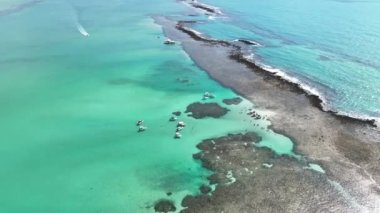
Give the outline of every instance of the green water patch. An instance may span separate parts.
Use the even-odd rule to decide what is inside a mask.
[[[262,139],[259,143],[256,144],[257,147],[265,147],[270,149],[274,151],[276,154],[281,155],[286,155],[295,157],[296,156],[293,151],[294,144],[293,143],[290,139],[282,135],[277,134],[275,133],[271,130],[266,130],[266,132],[258,131],[258,135],[263,138]]]

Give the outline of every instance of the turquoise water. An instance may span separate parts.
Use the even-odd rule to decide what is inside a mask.
[[[293,155],[293,144],[288,138],[268,130],[269,121],[253,121],[244,114],[253,105],[246,100],[238,106],[225,106],[221,99],[237,97],[232,91],[221,86],[211,79],[191,61],[179,46],[164,46],[162,29],[154,23],[150,15],[169,14],[180,16],[186,10],[185,6],[174,1],[151,0],[142,5],[140,1],[108,0],[78,0],[74,1],[56,0],[46,0],[15,12],[0,15],[0,189],[0,212],[152,212],[151,205],[160,198],[171,198],[178,207],[182,198],[187,194],[196,194],[200,185],[207,182],[206,177],[211,174],[192,159],[192,154],[198,152],[195,146],[203,139],[254,130],[263,139],[259,146],[270,147],[279,154]],[[221,119],[208,119],[196,120],[183,115],[179,118],[188,124],[182,133],[183,139],[174,140],[175,123],[168,121],[173,111],[185,111],[187,105],[201,100],[205,90],[217,95],[214,101],[232,110]],[[147,131],[138,134],[135,122],[144,118]],[[169,197],[166,192],[173,192]]]
[[[263,45],[253,50],[256,60],[272,67],[280,69],[289,75],[298,79],[314,91],[323,96],[328,108],[356,116],[360,116],[380,118],[380,56],[379,52],[380,46],[380,2],[376,0],[362,1],[340,0],[318,0],[314,1],[292,0],[268,0],[264,1],[252,0],[229,1],[225,0],[205,0],[201,2],[220,7],[225,17],[217,18],[196,26],[196,29],[204,33],[217,38],[232,40],[239,38],[254,39]]]

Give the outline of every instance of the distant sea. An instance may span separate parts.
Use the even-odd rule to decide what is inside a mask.
[[[320,95],[324,101],[326,109],[335,111],[355,117],[374,118],[378,120],[380,116],[380,56],[379,52],[380,46],[380,2],[375,0],[360,1],[352,0],[318,0],[314,1],[292,0],[268,0],[264,1],[256,0],[242,0],[238,1],[220,0],[205,0],[200,2],[220,8],[224,15],[220,17],[211,17],[207,23],[198,25],[194,27],[199,31],[215,38],[230,40],[242,38],[249,39],[259,42],[262,46],[252,49],[253,57],[257,62],[271,69],[276,69],[279,74],[285,75],[293,80],[303,84],[310,92]]]

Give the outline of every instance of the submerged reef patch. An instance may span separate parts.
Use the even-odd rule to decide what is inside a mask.
[[[193,103],[188,106],[185,112],[188,113],[192,113],[188,115],[197,119],[201,119],[207,117],[219,118],[223,116],[228,113],[229,109],[222,107],[219,104],[215,103],[205,103],[195,102],[197,103]]]
[[[223,103],[225,103],[227,105],[237,105],[241,103],[243,101],[242,98],[238,97],[235,98],[225,99],[224,98]]]
[[[176,208],[173,202],[173,201],[165,199],[160,199],[162,200],[157,201],[154,206],[155,212],[172,212],[176,211]]]

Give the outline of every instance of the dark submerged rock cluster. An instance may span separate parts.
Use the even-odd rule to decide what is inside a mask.
[[[172,212],[176,211],[176,208],[173,201],[166,199],[162,199],[158,201],[157,201],[154,206],[155,213],[156,212],[164,212],[162,213]]]
[[[197,119],[201,119],[207,117],[219,118],[223,116],[228,113],[229,109],[222,107],[219,104],[215,103],[205,103],[195,102],[197,103],[193,103],[188,106],[185,112],[188,113],[192,113],[188,115]]]
[[[227,105],[237,105],[241,103],[243,101],[242,98],[238,97],[234,97],[236,98],[224,99],[223,102],[224,103]]]
[[[202,151],[192,156],[196,159],[200,160],[203,167],[210,169],[215,173],[208,177],[210,184],[218,184],[212,194],[207,193],[206,187],[201,186],[201,194],[195,196],[191,195],[186,196],[182,201],[181,205],[186,208],[180,211],[184,213],[218,212],[317,212],[322,209],[327,212],[352,212],[350,205],[346,202],[344,197],[329,183],[328,179],[324,174],[305,169],[307,162],[299,161],[290,157],[277,155],[267,148],[258,148],[253,145],[261,140],[255,133],[247,133],[243,134],[232,134],[222,137],[203,140],[197,147]]]

